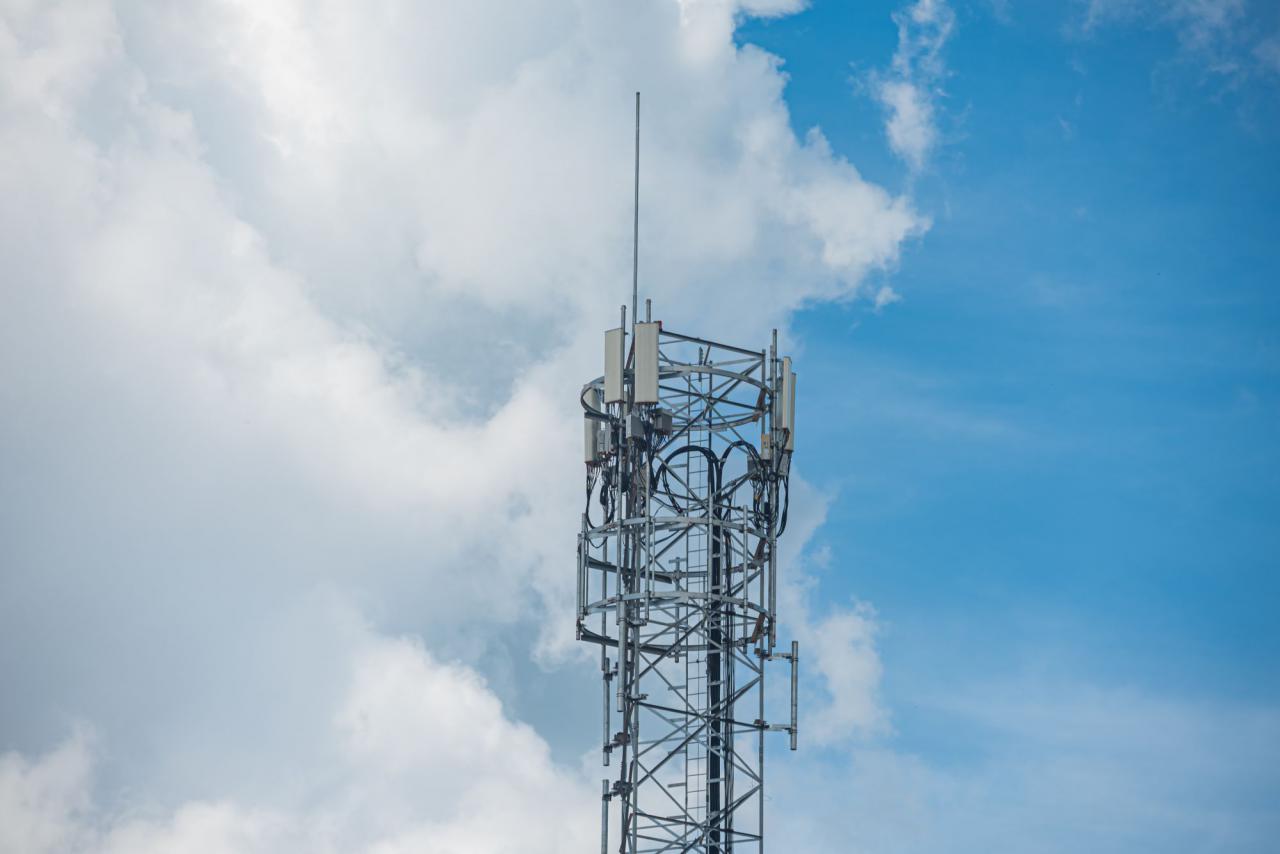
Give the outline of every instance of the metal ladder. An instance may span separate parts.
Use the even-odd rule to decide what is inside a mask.
[[[706,668],[706,653],[704,649],[691,649],[685,660],[685,689],[688,705],[687,726],[698,733],[685,747],[685,810],[700,826],[689,834],[690,840],[702,841],[705,831],[708,781],[707,731],[704,725],[708,699]],[[707,528],[695,525],[686,536],[688,588],[691,593],[704,593],[708,590],[709,550]],[[687,482],[695,495],[704,495],[707,490],[709,473],[706,460],[702,454],[687,454]],[[689,438],[690,444],[701,445],[708,441],[707,430],[692,429]],[[689,641],[696,646],[704,646],[705,627],[696,631]],[[699,607],[690,607],[688,620],[695,623],[701,620],[702,614]],[[706,511],[691,510],[691,516]]]

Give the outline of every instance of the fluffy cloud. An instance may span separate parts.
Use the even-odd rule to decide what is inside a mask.
[[[61,746],[33,763],[13,752],[0,756],[0,851],[40,853],[67,850],[79,843],[81,821],[90,804],[90,794],[85,784],[89,774],[90,762],[86,732],[79,730]]]
[[[805,623],[798,637],[807,651],[806,660],[811,661],[820,675],[828,696],[827,700],[806,711],[806,730],[819,745],[838,741],[850,735],[872,735],[883,731],[887,724],[887,714],[880,703],[879,694],[882,666],[876,646],[877,623],[874,610],[864,603],[856,603],[853,607],[837,609],[811,624]]]
[[[554,661],[572,650],[569,609],[579,487],[577,387],[599,369],[599,335],[629,291],[631,91],[645,91],[641,280],[665,321],[711,335],[758,342],[794,308],[813,300],[864,297],[864,274],[893,267],[903,244],[927,226],[908,201],[866,181],[815,132],[798,139],[790,129],[778,59],[731,39],[735,19],[795,10],[797,2],[387,4],[375,10],[339,2],[149,4],[2,0],[0,17],[0,253],[7,271],[0,287],[0,502],[0,666],[4,744],[34,756],[83,717],[100,733],[101,754],[76,739],[39,761],[5,760],[28,850],[174,849],[197,837],[211,850],[358,850],[361,845],[503,848],[518,816],[562,812],[558,792],[590,808],[530,731],[510,722],[466,668],[493,654]],[[490,719],[492,744],[518,760],[519,774],[470,752],[476,785],[460,791],[446,817],[374,792],[373,776],[438,786],[422,767],[463,757],[413,722],[410,713]],[[383,633],[421,636],[433,655],[394,644],[368,659],[353,690],[340,667],[367,644],[354,624],[367,619]],[[353,829],[342,807],[380,814],[378,826]],[[511,803],[512,813],[486,813],[484,793]]]
[[[440,663],[413,641],[360,634],[349,660],[341,663],[348,686],[332,715],[328,740],[339,747],[332,760],[316,770],[328,783],[292,809],[262,807],[230,800],[184,802],[162,814],[115,813],[94,803],[92,772],[95,750],[82,732],[34,762],[12,753],[0,757],[0,851],[27,854],[142,854],[177,851],[213,854],[362,851],[372,854],[532,851],[551,852],[588,848],[591,842],[592,795],[579,776],[552,763],[547,745],[527,727],[506,718],[497,699],[474,671],[460,665]]]
[[[818,492],[802,480],[793,477],[787,534],[781,542],[780,555],[787,572],[779,589],[779,608],[787,635],[799,641],[804,688],[802,703],[801,730],[803,742],[827,748],[860,744],[889,731],[889,715],[880,698],[882,665],[876,643],[879,627],[874,609],[866,603],[834,604],[821,602],[816,574],[827,566],[833,557],[825,550],[811,551],[805,545],[824,522],[832,497]]]

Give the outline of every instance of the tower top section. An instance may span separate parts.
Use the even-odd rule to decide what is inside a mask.
[[[777,355],[776,331],[768,349],[753,350],[671,331],[654,319],[647,299],[644,318],[628,330],[626,306],[621,307],[619,326],[604,333],[603,374],[582,386],[586,504],[578,537],[577,638],[600,646],[604,682],[603,763],[617,762],[616,778],[602,780],[602,851],[608,851],[611,834],[621,854],[656,851],[742,852],[763,850],[765,734],[772,731],[788,732],[793,750],[798,738],[798,646],[777,647],[777,539],[786,531],[791,459],[795,448],[795,377],[790,358]],[[771,724],[765,689],[767,663],[789,662],[791,705]]]

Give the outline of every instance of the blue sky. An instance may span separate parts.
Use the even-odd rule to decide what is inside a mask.
[[[907,183],[934,224],[886,278],[905,298],[879,312],[860,304],[817,305],[797,313],[794,328],[803,345],[804,472],[835,500],[811,547],[830,551],[821,576],[824,594],[874,602],[883,625],[884,690],[899,747],[936,762],[980,766],[1007,746],[1005,736],[940,706],[939,696],[976,684],[1088,686],[1204,704],[1273,706],[1278,698],[1276,620],[1280,495],[1277,467],[1280,277],[1276,235],[1280,179],[1280,79],[1273,72],[1237,77],[1209,70],[1206,57],[1180,46],[1177,26],[1152,15],[1082,33],[1083,8],[1012,4],[1003,18],[981,4],[959,5],[940,98],[943,143],[922,175],[906,175],[885,144],[878,105],[865,95],[867,70],[882,67],[895,46],[885,7],[817,2],[795,17],[750,23],[737,36],[784,58],[788,103],[797,132],[818,124],[835,149],[878,181]],[[1275,31],[1276,11],[1253,7],[1245,16],[1249,30]],[[1275,800],[1274,780],[1257,794]]]
[[[980,6],[960,7],[943,85],[944,143],[914,190],[934,224],[889,277],[904,299],[878,313],[862,305],[821,305],[799,312],[794,326],[804,345],[806,452],[825,455],[813,482],[839,496],[814,544],[832,549],[824,586],[874,602],[891,629],[883,642],[890,706],[935,683],[1041,669],[1184,696],[1275,702],[1277,513],[1277,321],[1280,317],[1275,229],[1280,175],[1277,77],[1223,80],[1178,47],[1176,28],[1145,21],[1087,34],[1074,33],[1081,11],[1040,5],[998,18]],[[859,67],[881,65],[894,44],[885,9],[819,2],[801,15],[747,25],[737,37],[782,56],[789,76],[787,98],[797,130],[819,123],[833,147],[879,181],[908,181],[885,147],[877,104],[859,95]],[[903,740],[936,740],[927,723],[899,721]],[[1276,15],[1259,10],[1249,25],[1273,29]]]
[[[747,345],[779,326],[800,374],[795,520],[787,537],[786,632],[802,639],[802,750],[769,754],[772,849],[814,852],[1263,852],[1280,833],[1278,549],[1280,8],[1255,0],[996,0],[851,3],[832,0],[483,0],[378,6],[321,0],[236,5],[196,0],[175,11],[127,0],[0,4],[0,543],[0,854],[300,854],[313,851],[436,854],[595,850],[599,800],[597,663],[572,639],[573,545],[581,499],[579,387],[599,371],[599,338],[630,291],[632,92],[644,90],[641,287],[668,326]]]

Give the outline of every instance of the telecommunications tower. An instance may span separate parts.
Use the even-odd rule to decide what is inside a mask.
[[[603,682],[603,764],[617,770],[602,782],[601,851],[721,854],[764,851],[764,765],[766,732],[785,731],[796,749],[798,644],[777,647],[777,540],[786,528],[796,380],[789,358],[778,357],[776,330],[768,351],[742,348],[671,331],[652,319],[647,299],[644,322],[637,322],[634,273],[630,330],[624,305],[619,327],[605,332],[604,374],[583,386],[586,506],[578,539],[577,638],[600,645]],[[766,721],[765,666],[777,660],[789,663],[790,713],[783,724]]]

